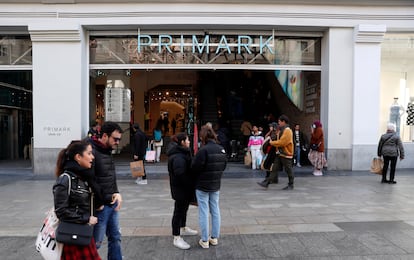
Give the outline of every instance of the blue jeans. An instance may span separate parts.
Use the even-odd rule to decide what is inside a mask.
[[[296,146],[295,156],[296,162],[296,164],[300,164],[300,160],[301,150],[300,144],[299,146]]]
[[[98,250],[102,244],[105,233],[108,238],[108,260],[122,260],[121,243],[121,237],[119,221],[119,212],[114,210],[118,204],[117,203],[110,205],[105,205],[102,211],[96,211],[98,222],[94,227],[94,237],[96,244]]]
[[[201,232],[201,239],[206,242],[209,238],[209,213],[211,214],[212,224],[211,237],[218,238],[220,233],[220,229],[221,219],[219,205],[219,191],[213,192],[206,192],[196,189],[196,195],[198,204],[199,214],[199,224]]]

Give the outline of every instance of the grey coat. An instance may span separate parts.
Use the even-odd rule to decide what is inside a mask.
[[[380,138],[377,151],[378,156],[383,156],[398,157],[398,156],[402,159],[404,159],[405,154],[401,139],[400,138],[395,132],[388,132],[384,134]]]

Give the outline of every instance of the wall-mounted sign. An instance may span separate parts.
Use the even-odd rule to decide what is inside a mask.
[[[130,122],[131,106],[130,108],[131,102],[131,93],[130,89],[120,88],[105,88],[105,121],[124,122]]]
[[[244,53],[252,54],[252,52],[262,54],[268,51],[272,54],[274,54],[274,36],[264,36],[234,35],[229,36],[225,35],[202,35],[204,36],[196,35],[171,35],[163,34],[155,36],[138,33],[138,41],[137,52],[141,53],[145,47],[155,48],[155,52],[161,53],[165,50],[170,53],[176,52],[178,51],[182,53],[187,52],[184,48],[191,48],[191,53],[213,53],[217,54],[223,51],[230,54],[235,53],[239,54]]]
[[[44,133],[46,133],[47,136],[54,136],[59,137],[57,136],[67,135],[70,131],[71,133],[71,127],[69,126],[54,126],[48,125],[50,126],[44,126],[42,129]]]

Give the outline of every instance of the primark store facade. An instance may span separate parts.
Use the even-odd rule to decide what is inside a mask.
[[[137,0],[121,1],[67,0],[0,0],[0,160],[11,160],[28,157],[32,160],[35,174],[52,174],[58,151],[71,141],[84,138],[92,122],[117,121],[126,131],[121,146],[127,148],[129,141],[128,134],[130,123],[138,122],[149,135],[159,117],[175,122],[174,130],[190,132],[192,125],[214,120],[236,130],[243,119],[248,119],[256,124],[261,124],[265,115],[287,114],[293,123],[300,123],[304,132],[308,135],[310,123],[319,119],[324,127],[328,168],[334,170],[367,170],[376,152],[379,136],[385,132],[387,122],[395,121],[406,150],[407,158],[414,153],[414,123],[409,120],[412,111],[408,108],[414,100],[414,2],[410,0],[380,1],[277,0],[241,1],[156,1]],[[414,160],[405,160],[397,165],[402,168],[414,168]],[[390,113],[390,108],[399,106],[397,119]],[[166,130],[165,136],[171,135],[173,130]],[[234,139],[240,134],[233,131]]]

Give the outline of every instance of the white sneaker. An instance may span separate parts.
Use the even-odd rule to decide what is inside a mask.
[[[198,231],[196,230],[194,230],[188,227],[184,227],[180,229],[180,235],[197,235],[198,233]]]
[[[145,185],[148,183],[147,180],[148,179],[143,179],[136,184]]]
[[[209,243],[214,246],[216,246],[218,243],[218,239],[216,238],[211,238],[210,236],[209,241]]]
[[[301,168],[299,167],[302,167],[301,164],[300,165],[298,162],[297,167]]]
[[[209,248],[209,241],[204,242],[201,238],[199,241],[199,244],[202,248],[207,249]]]
[[[185,250],[190,248],[190,245],[186,242],[179,236],[174,236],[173,245],[177,247],[178,248],[183,249]]]
[[[142,181],[142,177],[137,177],[136,182],[135,180],[136,184],[139,184],[140,181]]]
[[[322,171],[318,170],[314,170],[313,173],[314,176],[322,176],[323,175]]]

